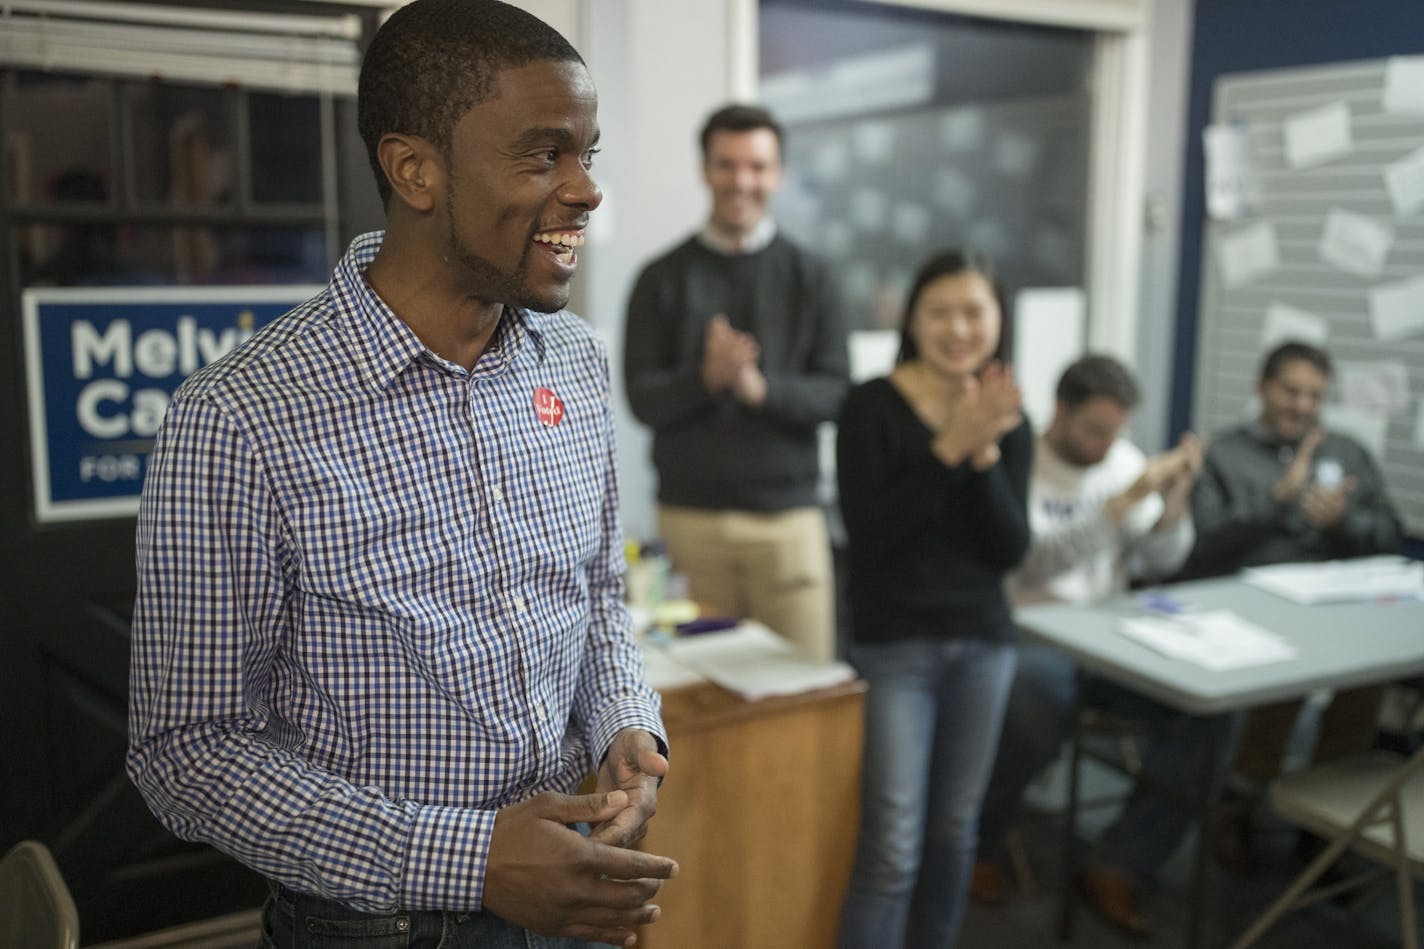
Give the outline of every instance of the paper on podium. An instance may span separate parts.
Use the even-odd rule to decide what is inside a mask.
[[[855,669],[843,662],[822,662],[805,657],[789,642],[756,621],[745,621],[730,630],[675,639],[664,647],[670,658],[721,686],[751,700],[773,696],[793,694],[829,687],[855,678]]]
[[[1392,554],[1354,559],[1308,563],[1294,563],[1244,569],[1241,575],[1243,581],[1298,603],[1311,604],[1392,597],[1424,597],[1424,563]]]
[[[646,680],[649,686],[655,690],[662,692],[706,681],[704,676],[694,670],[689,668],[669,655],[667,645],[644,641],[641,645]]]
[[[1185,660],[1215,671],[1221,671],[1283,661],[1295,655],[1295,649],[1278,635],[1229,611],[1220,610],[1169,616],[1124,618],[1119,628],[1122,633],[1171,658]]]

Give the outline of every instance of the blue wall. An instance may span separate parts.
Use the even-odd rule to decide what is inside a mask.
[[[1202,132],[1210,120],[1213,82],[1223,74],[1424,53],[1424,0],[1196,0],[1191,64],[1178,299],[1170,422],[1172,439],[1190,427],[1204,215],[1204,178]],[[1424,557],[1424,543],[1414,542],[1411,554]]]

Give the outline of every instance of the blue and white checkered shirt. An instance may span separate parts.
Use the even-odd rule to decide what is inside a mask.
[[[663,737],[657,694],[647,687],[623,600],[623,564],[606,354],[599,339],[577,317],[506,310],[488,350],[470,372],[435,355],[377,297],[362,277],[383,238],[378,232],[356,239],[325,291],[258,333],[247,345],[190,378],[174,398],[150,462],[138,524],[138,592],[133,625],[128,772],[162,822],[181,838],[206,841],[282,884],[369,911],[479,908],[495,810],[545,790],[573,791],[623,727],[643,728]]]

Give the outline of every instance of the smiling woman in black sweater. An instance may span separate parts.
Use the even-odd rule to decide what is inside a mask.
[[[985,266],[958,253],[943,253],[922,265],[907,302],[899,359],[891,374],[857,386],[845,401],[838,427],[837,461],[840,501],[849,537],[853,661],[870,686],[866,710],[863,809],[856,861],[842,917],[841,946],[946,947],[954,945],[963,913],[975,848],[980,806],[996,751],[1002,714],[1013,672],[1012,627],[1002,577],[1023,558],[1029,542],[1025,497],[1033,443],[1011,372],[997,359],[1008,338],[1001,296]]]

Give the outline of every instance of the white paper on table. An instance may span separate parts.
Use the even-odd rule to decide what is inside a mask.
[[[857,330],[850,333],[847,340],[848,350],[849,375],[853,384],[886,375],[893,369],[900,342],[899,330],[887,329],[883,330]]]
[[[1118,628],[1123,634],[1169,657],[1194,663],[1214,672],[1284,661],[1296,655],[1295,649],[1279,635],[1226,610],[1219,610],[1160,617],[1124,618]]]
[[[1321,562],[1279,564],[1242,570],[1241,578],[1244,582],[1301,604],[1370,600],[1385,597],[1424,597],[1424,563],[1395,555],[1378,556]]]
[[[731,630],[674,639],[665,647],[672,658],[721,686],[752,700],[771,696],[793,694],[829,687],[855,679],[854,668],[843,662],[822,662],[805,657],[789,642],[758,622],[744,621]]]
[[[1351,120],[1349,108],[1344,102],[1337,102],[1293,114],[1285,119],[1283,133],[1286,160],[1289,167],[1297,169],[1319,165],[1349,153],[1352,149]]]
[[[1037,431],[1045,430],[1052,419],[1057,381],[1063,369],[1084,351],[1086,298],[1082,289],[1074,287],[1057,288],[1026,288],[1016,295],[1013,308],[1016,330],[1014,335],[1012,361],[1015,379],[1022,389],[1024,411]]]
[[[1393,227],[1369,217],[1335,207],[1327,215],[1319,246],[1319,253],[1323,260],[1345,271],[1367,277],[1376,277],[1381,273],[1394,239]]]
[[[1411,115],[1424,115],[1424,56],[1390,57],[1386,69],[1382,104],[1385,113]]]
[[[1259,222],[1231,232],[1222,234],[1217,243],[1217,260],[1224,284],[1229,288],[1239,287],[1277,269],[1280,263],[1275,227],[1267,222]]]
[[[1352,437],[1368,449],[1376,461],[1384,457],[1389,417],[1378,410],[1340,404],[1328,404],[1321,409],[1321,420],[1325,428],[1342,432]]]
[[[1205,186],[1208,216],[1216,220],[1234,220],[1254,214],[1261,204],[1261,193],[1256,166],[1250,150],[1249,129],[1241,123],[1211,125],[1205,128],[1203,134],[1205,162]]]
[[[1272,349],[1280,343],[1288,341],[1304,342],[1323,347],[1328,337],[1328,322],[1324,317],[1274,301],[1267,308],[1261,346],[1263,351]]]
[[[646,681],[651,688],[660,691],[665,691],[706,681],[705,677],[670,655],[666,645],[644,641],[641,645]]]
[[[1342,362],[1336,364],[1336,376],[1342,401],[1347,406],[1393,414],[1404,411],[1409,406],[1410,396],[1408,367],[1400,360],[1373,362]]]
[[[1424,207],[1424,148],[1420,148],[1401,159],[1386,166],[1384,174],[1387,189],[1396,215],[1402,216],[1412,215]]]
[[[1400,339],[1424,331],[1424,275],[1374,287],[1369,294],[1370,315],[1375,334],[1379,339],[1388,341]]]

